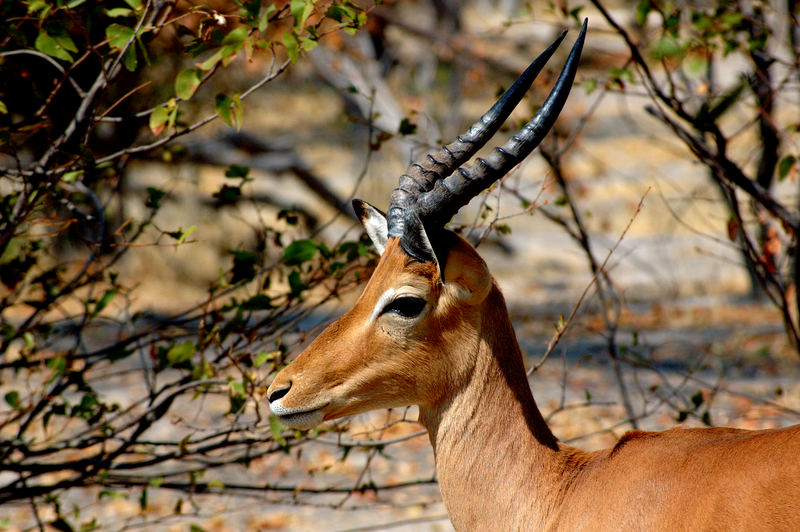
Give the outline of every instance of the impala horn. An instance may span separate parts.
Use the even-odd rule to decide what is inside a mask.
[[[476,164],[467,168],[462,166],[494,135],[520,101],[568,32],[563,32],[541,55],[536,58],[511,87],[467,132],[434,154],[429,154],[421,161],[412,163],[405,174],[400,177],[398,186],[391,195],[387,217],[388,237],[399,237],[406,253],[423,262],[436,260],[430,240],[471,199],[503,176],[532,152],[551,129],[566,101],[573,83],[585,38],[587,23],[585,19],[579,35],[553,88],[536,115],[501,147],[496,147],[487,158],[478,158]]]

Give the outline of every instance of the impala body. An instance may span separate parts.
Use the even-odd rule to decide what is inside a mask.
[[[563,105],[572,83],[585,33],[585,24],[553,92],[528,126],[472,169],[459,168],[500,126],[562,38],[537,59],[495,106],[463,136],[422,162],[413,164],[392,196],[388,215],[361,201],[353,205],[382,257],[356,305],[319,335],[274,381],[267,392],[273,413],[286,425],[306,430],[323,421],[379,408],[417,405],[435,452],[437,476],[448,513],[457,530],[800,530],[800,426],[777,430],[749,431],[725,428],[690,429],[677,427],[663,432],[630,431],[613,448],[589,453],[560,443],[548,428],[534,401],[504,299],[481,257],[469,243],[443,226],[457,209],[528,155],[549,129]]]

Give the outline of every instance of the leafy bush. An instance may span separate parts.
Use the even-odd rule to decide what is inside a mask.
[[[161,228],[157,217],[173,196],[164,185],[133,187],[126,170],[134,159],[158,157],[167,162],[183,157],[183,150],[172,141],[219,118],[234,129],[241,126],[247,97],[277,77],[329,32],[357,30],[364,23],[365,11],[349,2],[332,2],[321,9],[311,0],[265,4],[254,0],[218,8],[161,1],[77,2],[6,2],[0,5],[0,162],[2,166],[0,212],[0,354],[0,386],[4,407],[0,409],[0,504],[27,500],[38,516],[43,507],[51,509],[47,524],[62,531],[95,526],[60,502],[75,487],[99,486],[98,499],[113,496],[118,488],[140,487],[139,505],[148,507],[147,489],[159,486],[189,491],[225,489],[219,482],[198,480],[206,470],[250,462],[269,453],[282,452],[308,436],[282,430],[261,401],[266,378],[284,364],[285,353],[304,337],[296,327],[317,305],[356,283],[372,260],[364,242],[346,242],[333,246],[311,239],[289,241],[296,214],[283,211],[274,222],[259,228],[253,248],[230,243],[230,264],[209,287],[204,299],[168,317],[136,309],[137,284],[120,273],[120,266],[144,248],[160,245],[182,246],[204,237],[195,228]],[[204,88],[243,58],[260,63],[263,75],[244,91],[213,94]],[[228,183],[212,195],[223,209],[250,187],[249,169],[234,165],[224,172]],[[225,411],[206,411],[207,398],[227,397]],[[213,111],[197,119],[200,114],[210,100]]]

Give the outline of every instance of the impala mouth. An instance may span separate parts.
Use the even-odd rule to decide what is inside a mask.
[[[300,430],[306,430],[314,427],[323,421],[324,413],[321,411],[328,405],[326,404],[320,407],[308,409],[297,409],[284,407],[281,403],[282,399],[279,399],[270,403],[270,409],[282,424],[288,427]]]

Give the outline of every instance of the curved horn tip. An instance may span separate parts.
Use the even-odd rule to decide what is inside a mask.
[[[586,17],[583,22],[581,26],[581,29],[578,38],[578,40],[583,40],[588,27],[588,17]]]

